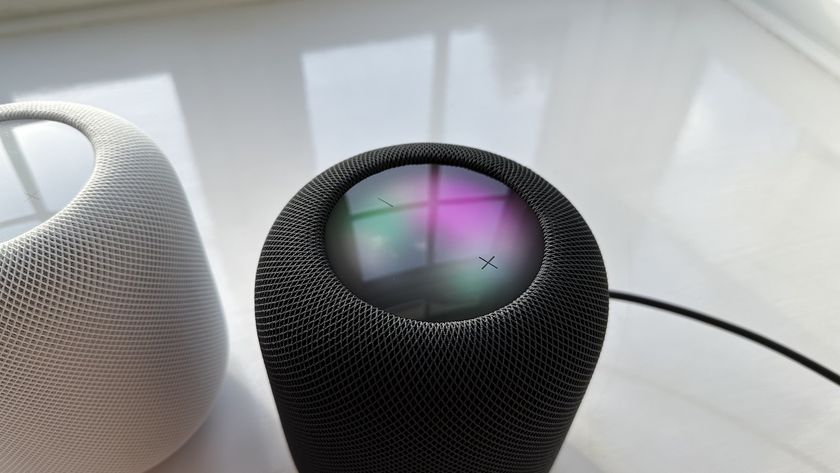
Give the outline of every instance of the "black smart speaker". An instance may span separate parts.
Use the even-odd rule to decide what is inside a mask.
[[[490,472],[549,472],[588,385],[600,353],[608,318],[608,285],[599,247],[581,215],[554,187],[527,168],[495,154],[462,146],[420,143],[381,148],[348,159],[323,172],[296,194],[276,219],[263,248],[256,275],[256,323],[268,375],[291,453],[301,473]]]

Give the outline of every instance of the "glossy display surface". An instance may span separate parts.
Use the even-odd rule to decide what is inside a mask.
[[[11,120],[0,122],[0,212],[0,242],[11,239],[37,226],[65,207],[79,192],[90,177],[94,166],[94,153],[90,141],[76,128],[57,122],[41,120]]]
[[[441,165],[410,165],[390,169],[366,178],[353,187],[339,200],[328,221],[325,235],[328,257],[338,278],[360,298],[391,313],[408,318],[440,322],[462,320],[485,315],[511,302],[527,289],[539,270],[544,249],[542,231],[536,216],[519,196],[503,183],[467,168]]]

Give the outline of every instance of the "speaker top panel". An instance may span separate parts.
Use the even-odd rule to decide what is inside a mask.
[[[360,181],[341,197],[328,219],[325,237],[328,258],[336,275],[356,295],[369,303],[393,314],[407,318],[437,322],[465,320],[487,314],[512,302],[530,286],[541,266],[544,250],[543,232],[537,217],[522,198],[505,184],[478,172],[457,166],[430,164],[418,164],[390,168]]]
[[[47,220],[63,208],[79,193],[91,176],[94,168],[94,151],[91,143],[84,134],[72,126],[50,120],[0,120],[0,204],[0,242],[6,241],[26,232]]]

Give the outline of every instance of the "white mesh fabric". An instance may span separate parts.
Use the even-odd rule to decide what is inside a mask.
[[[199,427],[208,413],[225,370],[227,345],[224,321],[214,284],[185,195],[170,164],[148,137],[124,120],[91,107],[62,103],[31,102],[0,106],[0,121],[19,119],[55,120],[77,128],[92,141],[96,164],[91,179],[73,201],[53,217],[28,232],[0,244],[0,472],[129,473],[145,471],[173,453]]]

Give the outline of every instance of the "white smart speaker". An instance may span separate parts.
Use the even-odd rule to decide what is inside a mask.
[[[149,469],[174,452],[197,430],[209,412],[226,368],[227,338],[220,303],[192,215],[181,186],[169,162],[150,139],[131,124],[111,114],[90,107],[63,103],[32,102],[0,105],[0,473],[138,473]]]

